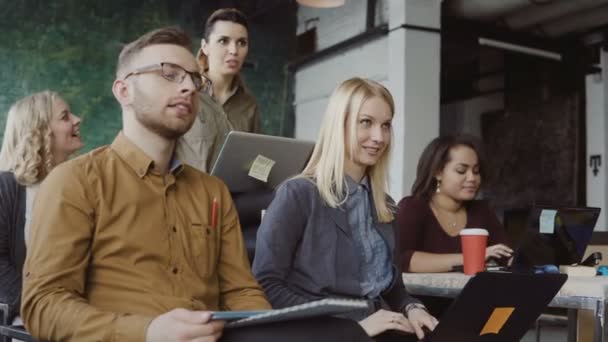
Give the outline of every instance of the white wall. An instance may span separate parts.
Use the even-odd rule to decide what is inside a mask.
[[[433,139],[439,135],[439,108],[440,96],[439,92],[440,72],[440,33],[413,30],[400,27],[401,24],[417,25],[432,28],[439,28],[440,10],[435,0],[410,0],[406,2],[399,0],[392,0],[389,42],[390,88],[395,98],[396,116],[393,122],[395,140],[390,173],[389,187],[392,197],[399,198],[411,194],[411,187],[415,180],[418,160],[425,146]]]
[[[302,68],[295,74],[295,137],[304,139],[316,140],[322,118],[330,95],[333,90],[338,84],[346,79],[357,76],[373,79],[382,83],[386,83],[387,75],[387,62],[386,53],[381,53],[387,50],[387,37],[383,37],[350,49],[338,55],[332,56],[316,63]]]
[[[317,50],[321,50],[347,39],[365,30],[366,6],[367,1],[346,1],[344,6],[336,8],[320,9],[303,6],[298,7],[298,24],[297,33],[300,34],[310,27],[306,27],[307,21],[311,21],[309,25],[311,24],[316,27],[317,35]]]
[[[366,20],[367,0],[348,0],[343,7],[324,9],[320,9],[303,6],[298,7],[298,21],[297,34],[301,34],[309,28],[316,27],[317,35],[317,50],[321,50],[352,37],[365,31],[366,27]],[[388,19],[388,6],[386,0],[378,0],[376,8],[376,24],[386,23]]]
[[[295,137],[301,139],[316,140],[323,115],[330,95],[333,90],[338,84],[346,79],[357,76],[376,80],[384,84],[387,78],[387,37],[381,38],[369,41],[318,61],[313,62],[300,68],[295,75]],[[298,34],[314,26],[317,32],[317,50],[321,50],[341,42],[365,31],[367,1],[357,0],[346,1],[344,6],[331,9],[322,9],[300,6],[298,10]],[[378,1],[376,20],[382,22],[386,21],[386,1]],[[311,19],[317,19],[309,24],[305,23]]]
[[[603,208],[595,229],[597,231],[608,231],[607,223],[608,209],[606,205],[608,202],[608,182],[606,170],[608,143],[606,136],[606,132],[608,132],[608,122],[607,118],[608,112],[608,53],[602,52],[601,64],[602,72],[597,74],[586,76],[586,127],[587,137],[586,146],[587,154],[586,152],[587,205]],[[593,170],[590,166],[590,155],[601,155],[601,164],[597,176],[593,174]]]

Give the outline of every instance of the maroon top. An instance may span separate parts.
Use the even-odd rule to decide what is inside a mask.
[[[434,214],[427,201],[409,196],[402,199],[398,205],[397,220],[399,236],[400,264],[402,271],[408,272],[412,255],[416,251],[432,253],[461,253],[461,246],[459,237],[449,236],[443,229]],[[497,218],[494,212],[485,201],[473,200],[466,203],[467,221],[465,227],[470,228],[483,228],[489,231],[488,246],[499,243],[508,244],[506,234],[502,225]]]

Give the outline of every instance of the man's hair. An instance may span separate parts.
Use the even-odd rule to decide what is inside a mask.
[[[118,58],[116,73],[117,77],[122,77],[121,72],[130,64],[134,57],[140,53],[145,48],[152,45],[169,44],[183,47],[190,51],[191,51],[192,47],[191,39],[187,33],[177,27],[166,27],[150,31],[133,41],[124,46]]]

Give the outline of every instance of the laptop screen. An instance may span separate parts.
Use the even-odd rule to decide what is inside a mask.
[[[514,265],[518,268],[530,268],[536,265],[569,265],[581,262],[590,240],[600,212],[600,208],[588,208],[584,207],[576,208],[538,206],[531,210],[528,222],[528,228],[521,238],[515,253]]]
[[[482,272],[471,278],[447,311],[443,314],[435,330],[426,337],[424,341],[437,342],[465,341],[469,342],[484,341],[519,341],[558,292],[567,279],[567,275],[561,274],[524,274],[497,272],[496,273]]]

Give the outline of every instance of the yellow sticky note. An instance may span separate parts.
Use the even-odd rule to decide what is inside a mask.
[[[514,307],[499,307],[494,309],[480,333],[479,335],[489,334],[493,333],[494,334],[498,334],[504,325],[511,315],[514,310]]]
[[[250,168],[248,174],[249,176],[261,181],[266,182],[268,181],[268,177],[272,169],[276,162],[271,159],[261,155],[258,155]]]

